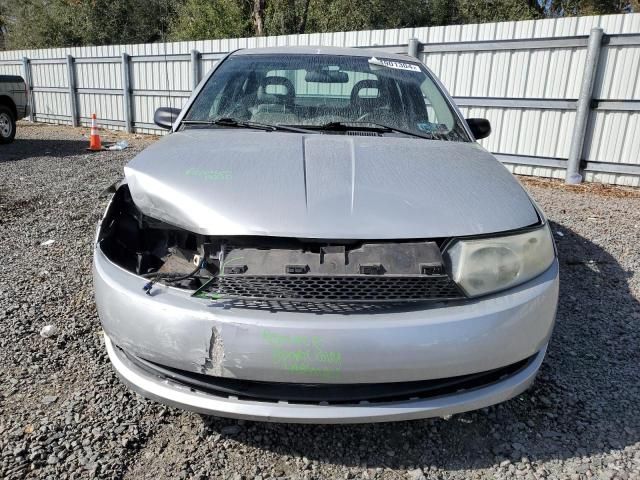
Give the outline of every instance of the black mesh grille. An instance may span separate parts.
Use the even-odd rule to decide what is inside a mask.
[[[338,302],[392,302],[459,299],[464,297],[454,282],[447,275],[416,275],[412,276],[370,275],[319,276],[309,275],[293,275],[271,276],[247,275],[230,275],[215,278],[208,286],[207,291],[225,298],[237,298],[261,300],[268,300]]]

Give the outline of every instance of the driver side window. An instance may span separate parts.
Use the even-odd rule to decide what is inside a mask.
[[[250,115],[248,108],[253,105],[249,105],[251,98],[255,98],[255,86],[252,85],[252,76],[241,72],[222,75],[212,77],[212,79],[205,87],[200,95],[208,99],[210,103],[205,103],[201,104],[200,108],[204,108],[208,107],[206,111],[194,110],[192,116],[202,118],[206,118],[210,120],[227,117],[243,120],[249,119]],[[251,91],[253,87],[253,96]]]

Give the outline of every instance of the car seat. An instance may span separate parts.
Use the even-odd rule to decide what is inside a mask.
[[[295,104],[295,90],[291,81],[285,77],[275,76],[269,76],[263,78],[257,92],[257,104],[253,112],[251,120],[255,122],[273,124],[296,124],[298,120],[294,110]],[[279,86],[283,89],[285,93],[275,93]],[[268,88],[273,86],[277,86],[274,88]]]

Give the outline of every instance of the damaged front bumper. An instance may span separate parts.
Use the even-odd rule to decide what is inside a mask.
[[[513,397],[530,385],[542,361],[554,322],[558,293],[558,266],[556,261],[550,269],[535,279],[509,291],[480,299],[401,309],[385,308],[363,313],[281,310],[270,308],[239,308],[230,303],[194,298],[185,290],[157,284],[151,296],[143,292],[144,280],[110,261],[97,245],[94,257],[94,274],[97,306],[106,335],[107,348],[113,365],[123,380],[135,390],[158,401],[207,414],[269,421],[337,423],[385,421],[441,416],[484,407]],[[494,381],[458,392],[387,402],[370,402],[360,399],[355,403],[291,402],[286,396],[276,401],[213,393],[150,371],[130,359],[135,357],[165,367],[212,377],[262,382],[332,385],[387,384],[452,378],[502,368],[528,359],[526,364]]]
[[[513,374],[494,383],[481,387],[451,394],[422,399],[418,398],[401,401],[373,403],[363,401],[351,404],[292,403],[284,400],[276,402],[258,401],[231,396],[214,395],[202,390],[198,390],[163,376],[153,374],[142,368],[115,346],[109,338],[105,337],[106,346],[111,362],[122,381],[132,389],[147,398],[155,400],[167,405],[203,414],[250,420],[295,423],[323,423],[328,424],[351,423],[366,423],[407,420],[434,417],[442,417],[486,407],[509,399],[521,393],[531,385],[544,358],[546,346],[535,355],[521,368]]]

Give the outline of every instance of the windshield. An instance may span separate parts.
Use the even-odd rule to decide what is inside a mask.
[[[186,123],[213,123],[221,119],[230,120],[267,125],[297,126],[302,128],[330,130],[338,124],[353,124],[355,128],[382,127],[429,138],[460,141],[470,141],[458,117],[451,108],[441,91],[422,66],[408,59],[401,61],[375,57],[300,54],[292,55],[259,54],[255,55],[232,55],[219,66],[201,91],[184,119]],[[226,124],[218,122],[217,128],[224,128]]]

